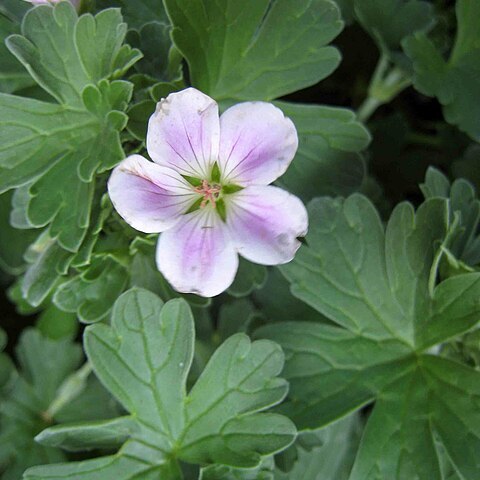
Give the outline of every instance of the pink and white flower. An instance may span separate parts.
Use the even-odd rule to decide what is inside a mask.
[[[228,109],[219,117],[217,102],[192,87],[170,95],[159,103],[149,122],[147,136],[147,149],[153,163],[139,155],[132,155],[120,163],[113,171],[108,184],[109,195],[118,213],[134,228],[145,233],[160,233],[156,256],[158,268],[177,291],[211,297],[227,289],[233,281],[238,267],[238,254],[250,261],[265,265],[283,264],[292,260],[301,242],[296,238],[306,235],[308,224],[306,208],[298,198],[277,187],[269,185],[286,171],[297,150],[298,142],[296,130],[292,122],[273,104],[262,102],[247,102],[238,104]]]

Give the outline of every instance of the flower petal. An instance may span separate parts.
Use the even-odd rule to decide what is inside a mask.
[[[222,172],[224,181],[244,186],[249,185],[266,185],[274,181],[286,171],[296,152],[298,145],[298,139],[296,130],[292,121],[284,115],[282,111],[270,103],[262,102],[246,102],[234,106],[226,110],[220,117],[220,142],[219,165]]]
[[[250,186],[228,197],[227,203],[226,220],[232,240],[239,254],[253,262],[266,265],[273,265],[286,263],[292,260],[297,250],[301,245],[297,238],[305,235],[308,228],[308,218],[306,209],[302,202],[295,196],[279,188],[271,186]]]
[[[137,230],[147,233],[156,233],[161,232],[171,227],[178,220],[179,216],[189,208],[198,196],[186,181],[172,169],[160,166],[139,155],[132,155],[120,163],[113,171],[108,182],[108,191],[113,204],[120,216],[130,225]]]
[[[194,293],[206,297],[212,297],[219,294],[228,288],[233,281],[238,267],[238,256],[233,247],[226,227],[214,209],[208,207],[188,214],[171,229],[161,234],[159,240],[157,248],[157,267],[177,291],[185,293]]]
[[[147,135],[147,149],[150,156],[156,163],[174,168],[181,174],[203,179],[207,178],[211,167],[218,157],[219,139],[219,128],[218,105],[214,100],[193,88],[188,88],[179,92],[173,93],[159,103],[155,113],[150,117]]]

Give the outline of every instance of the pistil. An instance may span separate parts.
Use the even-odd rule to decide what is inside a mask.
[[[218,200],[221,190],[221,186],[217,184],[211,184],[206,180],[202,180],[201,186],[195,187],[195,192],[204,196],[199,208],[204,208],[210,200],[213,208],[216,208],[216,201]]]

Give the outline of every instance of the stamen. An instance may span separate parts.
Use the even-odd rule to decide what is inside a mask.
[[[196,193],[203,195],[203,199],[200,205],[200,208],[204,208],[209,201],[212,204],[213,208],[216,208],[216,201],[218,198],[221,191],[221,186],[217,184],[209,184],[207,180],[202,180],[202,185],[197,187],[194,189]]]

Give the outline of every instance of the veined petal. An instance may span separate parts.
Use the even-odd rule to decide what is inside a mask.
[[[220,140],[219,165],[224,181],[244,186],[251,185],[266,185],[274,181],[286,171],[296,152],[298,145],[298,139],[296,130],[292,121],[284,115],[282,111],[270,103],[260,102],[246,102],[234,106],[226,110],[220,117]]]
[[[228,288],[233,281],[238,267],[238,256],[230,240],[226,226],[222,221],[216,211],[209,206],[186,215],[171,229],[161,234],[159,240],[157,248],[157,267],[177,291],[185,293],[194,293],[206,297],[212,297],[219,294]]]
[[[306,209],[302,202],[295,196],[279,188],[271,186],[250,186],[228,197],[226,221],[234,245],[239,254],[253,262],[265,265],[273,265],[286,263],[292,260],[300,245],[297,238],[305,235],[308,228],[308,218]]]
[[[198,196],[188,182],[172,169],[160,166],[139,155],[132,155],[121,162],[113,171],[108,182],[108,191],[112,202],[119,215],[130,225],[141,232],[150,233],[157,233],[166,230],[176,223],[180,215],[186,211]]]
[[[150,117],[147,134],[147,149],[150,156],[156,163],[174,168],[181,174],[203,179],[207,178],[211,167],[218,157],[219,141],[219,128],[218,105],[213,99],[193,88],[188,88],[179,92],[173,93],[159,103],[155,113]]]

